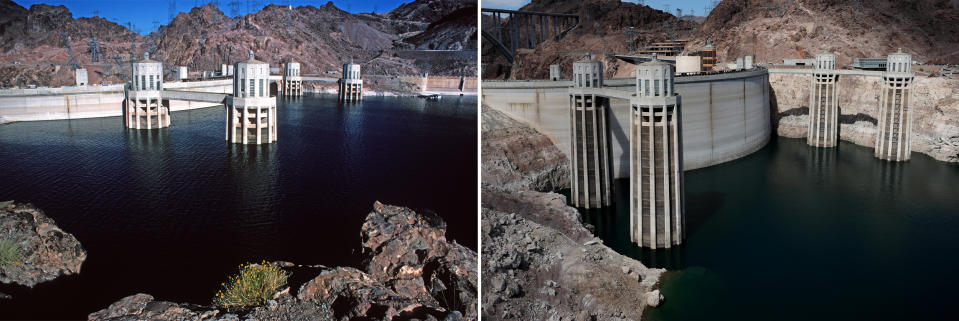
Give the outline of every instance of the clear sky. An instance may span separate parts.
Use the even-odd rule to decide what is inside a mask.
[[[713,0],[646,0],[645,5],[661,10],[665,10],[668,4],[669,12],[675,15],[677,7],[682,9],[684,16],[694,11],[697,16],[705,16],[703,13],[707,4],[711,4]],[[517,9],[530,2],[530,0],[484,0],[481,5],[485,8],[512,9]],[[638,0],[623,0],[626,2],[638,3]]]
[[[146,34],[155,30],[153,21],[156,20],[161,26],[169,23],[169,0],[75,0],[71,1],[57,0],[13,0],[18,4],[26,8],[33,4],[42,3],[53,5],[65,5],[71,12],[75,18],[98,15],[111,21],[124,25],[131,21],[141,34]],[[414,0],[381,0],[377,1],[361,0],[333,0],[334,6],[350,12],[385,12],[393,9],[402,4]],[[327,0],[318,1],[298,0],[236,0],[240,5],[239,15],[247,14],[247,5],[259,4],[253,12],[271,3],[282,5],[287,5],[288,1],[294,6],[310,5],[318,7],[328,2]],[[217,1],[205,0],[175,0],[176,10],[180,12],[186,12],[195,6],[199,6],[215,1],[222,12],[232,17],[232,8],[229,4],[235,0],[221,0]]]

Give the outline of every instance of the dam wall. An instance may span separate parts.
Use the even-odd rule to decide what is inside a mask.
[[[8,122],[71,119],[121,116],[124,93],[122,84],[101,86],[24,89],[10,89],[0,90],[0,124]],[[232,79],[214,80],[179,82],[164,82],[164,89],[183,91],[190,91],[232,94]],[[171,111],[178,111],[222,105],[216,103],[173,100],[164,100],[165,104],[169,105]]]
[[[686,171],[716,165],[743,157],[760,149],[769,141],[772,131],[767,69],[757,68],[752,70],[719,74],[675,77],[675,91],[681,95],[682,109],[683,166]],[[547,134],[565,154],[570,154],[569,103],[568,87],[571,81],[483,81],[482,103],[523,121]],[[605,89],[612,97],[610,101],[611,117],[609,122],[614,178],[625,178],[629,177],[628,158],[629,101],[625,99],[635,91],[635,78],[605,79]]]

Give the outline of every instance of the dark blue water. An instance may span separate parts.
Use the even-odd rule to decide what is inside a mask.
[[[842,142],[838,149],[813,149],[798,139],[774,138],[767,147],[748,157],[718,166],[685,172],[688,238],[683,247],[671,250],[645,251],[629,243],[626,230],[628,226],[627,180],[617,180],[615,208],[585,214],[586,221],[596,226],[598,235],[616,250],[651,265],[670,269],[662,285],[665,304],[646,313],[649,320],[922,320],[954,319],[959,287],[959,166],[940,162],[915,152],[910,161],[899,164],[874,159],[872,149]]]
[[[477,166],[477,102],[475,97],[447,97],[437,102],[413,98],[367,98],[356,105],[340,106],[334,96],[318,95],[278,103],[278,142],[272,145],[250,146],[228,144],[224,139],[224,109],[217,107],[172,113],[172,128],[149,131],[125,130],[119,117],[6,124],[0,127],[0,200],[30,201],[47,212],[62,229],[76,235],[89,254],[80,274],[39,285],[35,289],[1,286],[0,291],[14,296],[13,300],[0,300],[0,318],[81,318],[125,296],[142,292],[163,300],[208,304],[220,283],[242,262],[267,259],[333,266],[359,266],[360,227],[375,200],[438,213],[448,222],[450,238],[476,250]]]

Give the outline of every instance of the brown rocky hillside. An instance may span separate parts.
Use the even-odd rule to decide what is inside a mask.
[[[292,58],[301,63],[304,74],[323,74],[331,70],[339,70],[351,57],[363,65],[364,73],[403,75],[429,73],[433,75],[476,75],[475,60],[454,59],[436,63],[405,54],[406,59],[397,56],[396,52],[436,47],[455,50],[475,48],[475,20],[461,19],[462,12],[453,13],[468,1],[448,1],[454,9],[446,10],[423,11],[424,6],[437,0],[418,0],[405,4],[388,14],[350,14],[328,2],[320,7],[304,6],[292,8],[272,5],[242,17],[228,17],[212,4],[180,13],[174,20],[149,35],[140,36],[130,32],[127,28],[101,18],[74,18],[65,6],[34,5],[28,10],[9,0],[0,1],[0,87],[36,85],[43,86],[73,85],[73,72],[69,65],[69,55],[62,41],[61,32],[67,33],[76,62],[89,70],[91,83],[121,83],[128,76],[130,54],[138,58],[146,51],[154,51],[153,58],[164,62],[169,79],[174,66],[187,66],[190,71],[217,71],[221,64],[229,64],[246,58],[248,50],[253,50],[257,58],[277,67]],[[91,63],[87,40],[97,37],[103,51],[100,63]],[[135,49],[131,52],[131,38]]]
[[[697,34],[693,46],[702,46],[707,39],[717,46],[720,60],[730,61],[745,54],[756,54],[759,61],[781,63],[784,58],[808,58],[819,52],[828,51],[837,53],[838,64],[851,64],[854,57],[881,57],[900,48],[913,54],[914,61],[937,63],[959,63],[959,0],[913,0],[909,1],[885,0],[769,0],[760,1],[724,0],[710,13]]]
[[[587,0],[583,1],[563,0],[534,0],[519,10],[558,13],[577,14],[581,17],[578,26],[559,42],[550,40],[539,45],[534,50],[522,49],[517,52],[511,78],[518,79],[546,79],[548,72],[548,65],[558,63],[563,66],[564,73],[568,78],[572,62],[582,59],[586,52],[606,62],[608,76],[613,75],[627,66],[610,57],[613,53],[619,54],[626,53],[626,39],[623,28],[633,27],[643,31],[638,34],[639,43],[645,43],[664,40],[671,36],[675,38],[682,38],[690,36],[697,23],[682,20],[668,13],[643,5],[615,0]],[[483,58],[488,68],[484,70],[484,78],[495,79],[504,77],[506,60],[499,56],[490,45],[484,43]]]

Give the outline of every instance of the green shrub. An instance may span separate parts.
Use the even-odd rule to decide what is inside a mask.
[[[230,310],[239,310],[257,306],[272,298],[274,294],[287,284],[288,273],[280,268],[277,263],[264,261],[260,263],[249,263],[241,266],[238,274],[231,277],[228,282],[221,284],[221,290],[217,292],[213,300],[213,305]]]
[[[0,240],[0,266],[5,266],[16,263],[20,258],[19,244],[11,240],[5,239]]]

